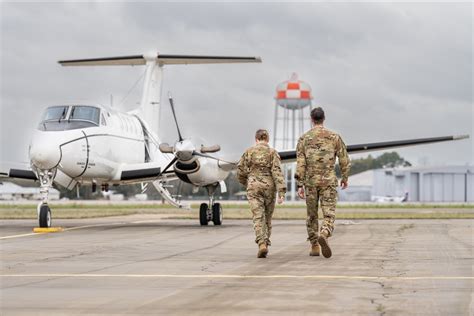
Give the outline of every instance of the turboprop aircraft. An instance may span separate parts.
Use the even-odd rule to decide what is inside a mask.
[[[178,140],[171,146],[160,141],[159,132],[159,109],[161,105],[162,68],[169,65],[225,63],[257,63],[262,61],[257,57],[170,55],[154,53],[149,53],[141,55],[58,61],[63,66],[137,66],[142,65],[146,66],[142,97],[139,107],[129,112],[122,112],[103,105],[76,104],[51,106],[46,109],[32,137],[29,149],[29,164],[19,168],[7,168],[0,170],[0,176],[12,178],[39,181],[42,199],[38,205],[38,218],[40,227],[50,227],[52,222],[51,210],[48,201],[48,194],[54,183],[70,190],[79,185],[91,185],[94,192],[99,185],[106,192],[111,185],[138,183],[152,183],[166,201],[177,207],[184,207],[168,191],[166,183],[172,179],[178,179],[198,187],[206,187],[209,197],[209,202],[200,204],[200,225],[207,225],[211,221],[216,225],[221,225],[223,218],[222,206],[214,198],[217,187],[221,185],[221,193],[226,191],[224,180],[230,172],[236,168],[236,161],[225,161],[213,155],[221,149],[219,145],[210,146],[196,145],[193,141],[182,136],[175,113],[173,98],[169,98],[172,114],[177,128]],[[348,153],[357,153],[398,147],[464,139],[468,135],[424,138],[352,145],[347,145]],[[294,162],[296,158],[295,150],[280,151],[282,162]]]

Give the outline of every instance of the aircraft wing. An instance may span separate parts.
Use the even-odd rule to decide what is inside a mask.
[[[12,182],[21,186],[28,186],[35,185],[35,182],[38,180],[35,173],[31,169],[29,163],[14,163],[10,164],[6,163],[0,163],[0,182],[5,181]]]
[[[15,163],[10,165],[2,163],[0,166],[0,180],[5,179],[17,179],[34,181],[38,180],[38,179],[28,163]]]
[[[118,180],[123,183],[138,183],[159,180],[166,178],[166,180],[173,180],[178,178],[173,170],[168,170],[163,173],[162,174],[163,166],[156,162],[148,162],[150,163],[128,164],[124,164],[122,168],[119,170],[115,179],[116,181]]]
[[[435,143],[440,142],[460,140],[469,138],[469,135],[462,135],[458,136],[446,136],[440,137],[422,138],[405,140],[401,140],[381,142],[360,144],[351,145],[347,145],[347,150],[349,154],[363,153],[372,151],[389,149],[403,147],[421,145]],[[281,159],[283,163],[288,163],[296,161],[296,150],[287,150],[279,152]]]

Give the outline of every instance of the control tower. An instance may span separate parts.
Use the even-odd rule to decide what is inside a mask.
[[[312,109],[312,96],[311,87],[306,83],[298,79],[297,73],[293,73],[290,79],[277,85],[275,101],[276,99],[273,135],[273,147],[278,150],[284,150],[295,149],[298,139],[307,129],[311,128],[310,113]],[[296,184],[294,177],[296,166],[296,162],[283,167],[284,174],[287,184],[288,191],[290,192],[290,200],[295,201]]]

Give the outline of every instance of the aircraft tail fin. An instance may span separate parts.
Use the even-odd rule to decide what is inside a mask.
[[[257,57],[227,56],[211,56],[159,54],[155,52],[152,52],[141,55],[134,55],[114,57],[110,57],[83,59],[61,60],[57,62],[63,66],[146,66],[142,96],[139,108],[133,112],[140,117],[143,122],[146,126],[148,131],[150,131],[158,137],[159,125],[159,110],[161,101],[162,73],[163,66],[168,65],[207,64],[236,63],[248,63],[261,62],[261,58]]]

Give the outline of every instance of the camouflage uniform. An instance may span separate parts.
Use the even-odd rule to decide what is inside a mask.
[[[277,191],[280,197],[284,197],[286,192],[286,188],[281,168],[280,158],[278,152],[265,143],[258,143],[258,144],[246,150],[242,156],[238,164],[238,179],[241,184],[247,188],[247,195],[253,216],[253,223],[256,236],[256,243],[260,245],[265,242],[269,246],[272,226],[271,222],[275,204],[275,195]]]
[[[321,230],[327,232],[327,237],[331,236],[334,229],[335,213],[337,198],[337,193],[336,189],[338,185],[334,167],[335,167],[336,157],[338,157],[343,181],[347,181],[350,168],[350,162],[345,144],[339,135],[321,126],[317,126],[300,137],[297,146],[297,167],[295,176],[298,187],[305,186],[305,190],[307,209],[307,222],[308,240],[313,244],[317,243],[319,235],[318,212],[318,202],[320,202],[324,219]]]

